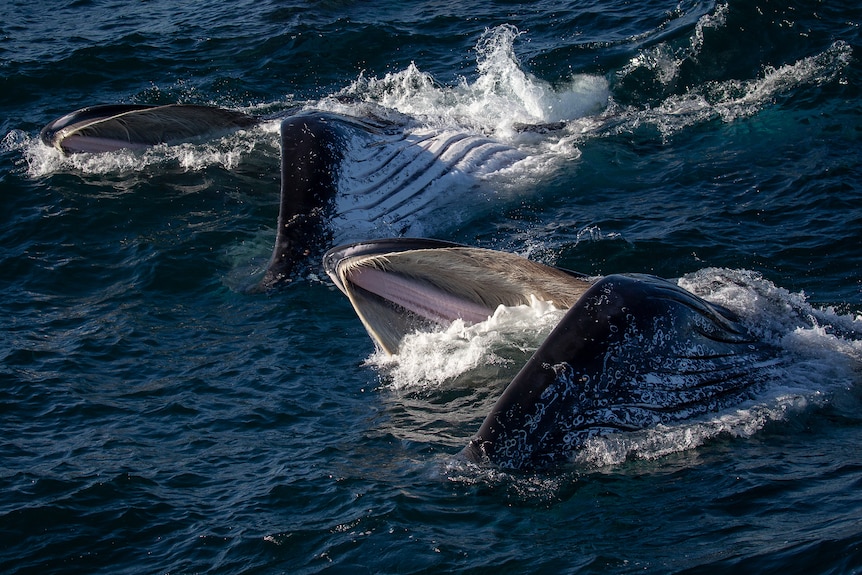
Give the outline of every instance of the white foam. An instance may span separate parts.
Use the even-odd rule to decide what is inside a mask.
[[[762,430],[767,423],[783,419],[790,414],[802,411],[810,402],[821,400],[819,392],[808,394],[777,394],[771,398],[754,403],[748,403],[738,408],[724,411],[717,415],[672,425],[662,425],[636,432],[589,438],[573,460],[576,464],[589,467],[601,467],[620,464],[631,459],[652,460],[672,454],[696,448],[721,435],[746,438]]]
[[[729,7],[727,2],[716,4],[713,12],[703,15],[696,24],[694,33],[691,39],[688,53],[695,58],[700,53],[704,42],[704,30],[711,29],[719,29],[725,27]]]
[[[463,77],[455,86],[441,86],[430,74],[420,71],[414,63],[401,71],[388,74],[381,78],[361,76],[342,92],[342,96],[356,97],[419,119],[427,127],[439,129],[454,128],[492,136],[504,141],[517,140],[517,126],[549,123],[571,120],[600,112],[608,104],[609,82],[602,76],[581,74],[572,76],[568,82],[555,87],[525,71],[514,53],[514,43],[520,32],[512,25],[503,25],[486,31],[476,46],[478,77],[472,82]]]
[[[856,359],[862,359],[860,343],[857,338],[862,337],[862,319],[858,315],[837,313],[832,307],[820,308],[810,305],[804,293],[794,293],[778,286],[755,272],[744,270],[732,270],[721,268],[706,268],[680,278],[679,285],[707,300],[724,306],[739,314],[759,336],[777,345],[790,345],[790,340],[800,333],[807,331],[820,334],[830,340],[828,347],[845,355],[849,353]],[[847,348],[844,343],[851,343]]]
[[[627,131],[642,124],[654,125],[662,135],[669,136],[686,128],[716,119],[729,122],[753,116],[779,96],[791,93],[793,89],[808,85],[820,85],[833,80],[848,66],[852,58],[852,47],[844,41],[837,41],[823,52],[779,67],[765,66],[759,77],[752,79],[736,79],[709,82],[693,87],[682,94],[672,94],[657,105],[646,108],[619,109],[611,105],[605,118],[612,119],[613,131]],[[712,15],[705,16],[698,25],[690,47],[680,52],[675,52],[665,43],[640,52],[617,75],[622,78],[641,68],[650,69],[661,84],[669,85],[674,82],[684,61],[688,58],[695,57],[701,46],[703,27],[723,25],[721,10]]]
[[[379,368],[384,372],[388,388],[413,391],[439,387],[449,381],[486,365],[503,366],[512,364],[506,356],[505,348],[527,351],[536,349],[566,312],[557,308],[552,303],[541,301],[532,296],[530,304],[511,307],[500,306],[488,320],[472,325],[465,325],[463,321],[457,320],[444,330],[410,334],[404,339],[396,355],[389,356],[379,351],[368,359],[368,363]]]
[[[493,139],[516,149],[525,157],[485,173],[497,183],[515,182],[515,187],[525,187],[553,171],[560,161],[577,157],[583,141],[610,133],[627,132],[645,124],[655,126],[665,137],[693,125],[716,119],[728,122],[751,116],[770,104],[777,95],[790,93],[794,88],[831,81],[847,67],[852,57],[852,47],[839,40],[822,53],[779,67],[766,67],[758,78],[710,82],[670,96],[657,105],[622,108],[614,103],[606,77],[592,74],[573,74],[567,81],[553,85],[525,71],[514,50],[520,31],[506,24],[486,30],[476,45],[476,78],[462,78],[453,86],[442,85],[414,64],[379,78],[362,75],[341,91],[305,106],[361,117],[371,115],[404,123],[408,132],[449,130]],[[232,169],[262,146],[272,155],[278,146],[278,121],[274,120],[258,127],[203,143],[156,147],[142,152],[125,151],[67,156],[40,143],[39,139],[14,130],[3,139],[3,148],[21,150],[28,175],[35,178],[66,171],[97,175],[134,172],[150,166],[177,163],[185,170],[198,170],[214,165]],[[698,20],[688,45],[676,49],[665,43],[642,50],[616,74],[620,79],[646,67],[661,83],[672,85],[686,59],[696,59],[703,46],[703,30],[725,26],[726,2]],[[298,104],[288,99],[246,108],[247,113],[278,114]],[[520,128],[566,121],[566,127],[541,134]]]

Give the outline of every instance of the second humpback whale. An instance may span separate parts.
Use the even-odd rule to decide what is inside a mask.
[[[289,281],[333,245],[371,237],[425,235],[424,225],[451,203],[464,201],[463,192],[473,190],[480,179],[511,166],[526,156],[517,149],[486,136],[452,129],[426,129],[388,110],[385,119],[372,113],[362,117],[317,110],[290,110],[280,123],[281,177],[277,235],[271,257],[259,287],[267,289]],[[229,131],[250,128],[266,120],[213,106],[175,104],[158,106],[116,104],[84,108],[50,122],[41,132],[42,142],[67,154],[143,148],[203,139]],[[452,223],[452,212],[438,218]]]
[[[239,112],[210,106],[173,104],[161,105],[108,104],[87,107],[67,114],[49,123],[39,132],[42,142],[65,153],[104,152],[122,149],[141,149],[164,143],[179,143],[255,125],[260,119]]]
[[[509,384],[462,453],[468,460],[513,469],[538,468],[569,459],[592,437],[670,424],[735,405],[750,398],[781,357],[776,347],[758,340],[731,311],[706,301],[666,280],[642,274],[620,275],[593,278],[539,264],[511,254],[435,241],[403,238],[365,242],[333,248],[324,257],[324,267],[338,288],[348,297],[373,340],[386,352],[395,353],[404,335],[428,324],[445,325],[459,318],[470,324],[487,319],[498,305],[527,304],[530,294],[570,310]]]

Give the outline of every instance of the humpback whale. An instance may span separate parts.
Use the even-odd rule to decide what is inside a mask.
[[[643,274],[622,274],[593,278],[536,263],[516,255],[432,240],[400,238],[338,246],[325,253],[324,268],[335,284],[349,299],[372,339],[385,351],[394,354],[403,335],[427,325],[444,325],[459,318],[471,324],[488,318],[496,306],[527,303],[530,293],[569,310],[507,387],[461,454],[469,461],[512,469],[537,469],[570,459],[591,437],[640,430],[673,423],[733,406],[750,398],[778,360],[778,349],[757,339],[732,311],[698,297],[667,280]]]
[[[477,180],[524,159],[525,153],[488,137],[455,130],[423,128],[389,111],[386,118],[376,116],[358,117],[317,110],[290,110],[280,123],[281,179],[277,234],[269,264],[257,288],[268,289],[289,282],[333,245],[370,237],[414,235],[425,231],[424,224],[451,202],[464,200],[461,190],[472,190]],[[48,124],[41,132],[42,142],[67,154],[146,148],[159,144],[172,144],[205,138],[229,131],[252,127],[267,120],[216,107],[178,104],[155,106],[119,104],[88,107],[66,115]]]
[[[481,322],[500,305],[511,306],[528,302],[531,295],[570,310],[510,384],[462,452],[465,459],[516,469],[536,468],[567,459],[594,436],[671,423],[739,403],[749,397],[778,356],[775,349],[754,337],[731,311],[705,301],[665,280],[645,275],[617,275],[595,278],[529,261],[516,255],[437,241],[405,238],[421,228],[423,218],[460,197],[439,197],[452,181],[459,190],[470,189],[463,177],[489,175],[524,158],[523,152],[486,137],[445,130],[423,130],[392,119],[356,117],[307,109],[281,119],[281,186],[276,241],[260,286],[267,289],[292,280],[304,265],[323,256],[324,269],[350,301],[373,340],[387,353],[396,353],[403,335],[430,325],[445,325],[459,318],[469,323]],[[265,120],[219,108],[185,105],[152,106],[110,105],[80,109],[47,125],[41,135],[43,142],[66,153],[98,152],[193,140],[252,126]],[[382,234],[392,239],[343,243]]]

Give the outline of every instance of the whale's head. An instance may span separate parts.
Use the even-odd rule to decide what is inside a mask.
[[[334,248],[324,256],[324,268],[335,284],[349,299],[372,339],[387,353],[396,353],[401,341],[405,335],[427,325],[448,325],[459,318],[469,325],[486,320],[500,305],[509,306],[528,304],[532,295],[541,300],[550,301],[560,308],[570,307],[591,284],[584,276],[548,266],[511,254],[434,240],[402,238],[362,242]]]
[[[468,323],[484,321],[499,305],[513,306],[528,302],[531,295],[569,310],[502,393],[480,428],[461,452],[465,460],[512,469],[538,468],[568,459],[591,437],[672,423],[737,404],[750,396],[752,387],[769,374],[777,350],[754,337],[731,311],[702,299],[669,281],[641,274],[613,275],[592,279],[530,261],[516,255],[431,240],[407,238],[366,242],[335,248],[326,253],[324,267],[337,286],[347,295],[372,338],[388,353],[397,353],[402,337],[424,324],[447,325],[458,318]]]

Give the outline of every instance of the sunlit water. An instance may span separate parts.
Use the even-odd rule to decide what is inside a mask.
[[[727,3],[478,5],[299,3],[18,3],[2,8],[0,226],[3,441],[0,446],[0,570],[11,573],[359,572],[664,573],[671,572],[850,573],[862,566],[862,449],[862,344],[859,29],[862,13],[853,3],[781,5],[747,0]],[[394,358],[377,353],[348,303],[319,270],[275,294],[248,294],[270,257],[277,213],[279,148],[278,117],[300,107],[397,122],[409,137],[444,142],[454,133],[501,146],[490,162],[459,161],[422,196],[433,200],[395,226],[344,217],[340,241],[404,231],[512,252],[593,275],[621,272],[652,272],[739,313],[749,328],[780,348],[786,359],[749,403],[678,425],[595,440],[571,464],[539,473],[517,474],[466,464],[457,456],[504,388],[564,312],[544,303],[501,310],[483,324],[414,335]],[[130,152],[65,157],[38,142],[39,128],[68,111],[94,103],[213,103],[270,119],[253,129],[205,141]],[[342,187],[360,197],[368,182],[359,168],[342,173]],[[368,150],[358,140],[351,147],[355,160]]]

